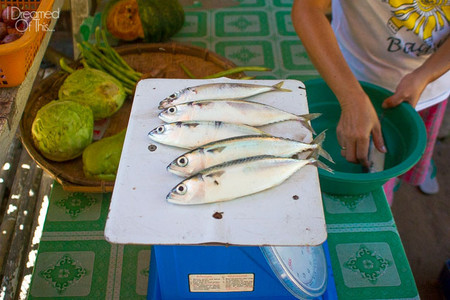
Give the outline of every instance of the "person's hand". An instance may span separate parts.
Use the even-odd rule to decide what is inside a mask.
[[[397,106],[403,102],[408,102],[414,109],[420,97],[427,84],[426,79],[422,78],[420,73],[416,71],[408,74],[402,78],[398,85],[394,94],[386,99],[382,104],[382,108],[389,108]]]
[[[375,147],[384,154],[386,151],[381,131],[381,126],[376,112],[367,95],[364,95],[364,98],[349,106],[342,106],[341,116],[337,128],[337,136],[339,144],[341,147],[341,154],[348,162],[359,163],[366,167],[369,167],[368,154],[371,134]]]

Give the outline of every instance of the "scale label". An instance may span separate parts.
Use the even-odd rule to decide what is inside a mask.
[[[245,274],[189,274],[189,284],[190,292],[250,292],[254,290],[254,274],[250,273]]]

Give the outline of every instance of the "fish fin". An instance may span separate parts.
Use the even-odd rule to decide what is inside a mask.
[[[322,145],[324,140],[325,140],[326,134],[327,129],[326,129],[323,131],[315,137],[311,143],[313,144]]]
[[[206,175],[205,177],[208,177],[213,178],[222,176],[225,172],[226,171],[215,171],[217,172],[213,172]]]
[[[307,121],[310,121],[315,119],[321,116],[323,114],[321,113],[311,113],[307,114],[299,115],[297,116]]]
[[[218,152],[219,153],[220,153],[227,147],[225,146],[221,146],[223,147],[218,147],[208,150],[206,151],[212,153]]]
[[[320,113],[313,113],[309,114],[297,115],[299,122],[314,134],[315,134],[315,132],[314,130],[308,122],[309,121],[314,119],[320,116],[322,114]]]
[[[194,128],[200,125],[200,123],[196,122],[178,122],[177,123],[178,126],[178,123],[180,123],[180,126],[184,126],[190,128]]]
[[[329,153],[322,147],[323,142],[325,139],[327,129],[326,129],[320,133],[320,134],[316,136],[312,142],[312,144],[316,144],[318,147],[318,155],[323,157],[330,162],[334,164],[335,163],[333,159]]]
[[[272,86],[275,90],[285,92],[292,92],[292,90],[283,88],[282,87],[284,83],[284,81],[282,81]]]
[[[320,161],[317,161],[317,165],[318,167],[327,171],[333,174],[334,174],[334,170],[329,167],[324,163]]]
[[[315,134],[315,132],[311,125],[309,124],[307,120],[301,119],[299,119],[299,122],[307,129],[314,134]]]
[[[324,163],[316,159],[310,159],[310,164],[312,164],[331,173],[334,174],[334,170],[329,167]]]
[[[308,155],[306,159],[312,159],[317,160],[319,156],[319,149],[317,148],[315,149]]]

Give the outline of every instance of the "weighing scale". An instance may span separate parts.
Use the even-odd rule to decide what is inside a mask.
[[[322,246],[306,247],[271,247],[207,246],[152,246],[147,300],[172,299],[271,299],[337,299],[336,290],[326,243]]]
[[[211,299],[218,298],[241,299],[295,299],[294,295],[302,299],[322,297],[333,299],[334,282],[328,274],[332,274],[322,245],[326,240],[327,234],[317,169],[313,166],[306,166],[280,185],[262,192],[230,201],[202,205],[188,206],[170,204],[164,199],[168,192],[180,181],[179,177],[166,171],[166,166],[175,158],[182,154],[185,150],[158,144],[148,147],[152,143],[147,136],[148,132],[163,123],[158,117],[158,103],[166,97],[186,87],[215,82],[233,82],[270,85],[276,85],[281,80],[233,80],[221,78],[212,80],[189,80],[155,79],[141,80],[137,86],[117,176],[105,229],[105,238],[112,243],[153,245],[150,269],[149,290],[149,299]],[[305,85],[298,80],[284,80],[283,88],[289,89],[293,92],[270,92],[255,96],[251,100],[270,105],[297,114],[308,114]],[[270,134],[310,142],[313,136],[296,121],[268,125],[260,128]]]

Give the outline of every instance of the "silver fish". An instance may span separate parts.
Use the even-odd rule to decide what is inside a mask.
[[[199,172],[204,169],[230,161],[243,158],[264,155],[271,155],[279,157],[292,157],[296,155],[302,154],[304,158],[315,157],[321,155],[328,160],[333,162],[331,157],[321,146],[325,137],[325,130],[315,138],[310,144],[284,138],[272,136],[260,136],[256,135],[235,137],[213,142],[205,145],[183,154],[171,162],[167,167],[168,171],[180,176],[187,177]]]
[[[214,121],[189,121],[187,122],[178,122],[160,125],[149,132],[148,135],[151,140],[164,144],[181,148],[192,149],[211,142],[232,137],[246,135],[268,135],[263,131],[247,125],[236,124]]]
[[[218,202],[230,200],[260,192],[276,186],[282,183],[299,170],[305,166],[311,164],[316,164],[316,159],[301,160],[289,158],[283,158],[271,156],[259,156],[244,159],[236,160],[206,169],[184,180],[173,188],[166,198],[168,202],[183,205],[192,205]]]
[[[172,106],[166,109],[159,114],[159,118],[166,122],[188,121],[192,120],[203,121],[219,121],[231,123],[244,124],[251,126],[261,126],[279,122],[293,120],[298,121],[307,128],[312,131],[308,121],[316,118],[322,114],[312,114],[296,115],[265,104],[239,100],[225,100],[213,101],[205,100],[203,101],[196,101]]]
[[[245,98],[259,94],[272,91],[276,91],[291,92],[291,90],[282,88],[283,81],[271,86],[240,83],[215,83],[199,85],[199,86],[188,87],[173,94],[161,101],[158,108],[161,109],[174,105],[193,101],[204,100],[231,99],[236,99]]]

